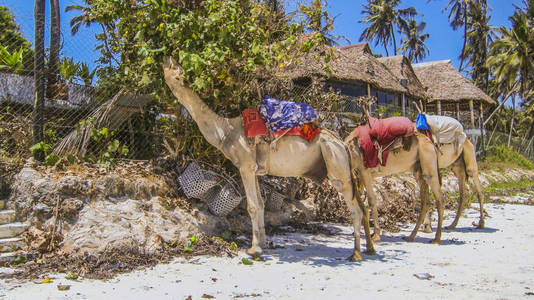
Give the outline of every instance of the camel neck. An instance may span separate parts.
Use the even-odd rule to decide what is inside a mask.
[[[230,129],[228,125],[228,120],[218,115],[207,106],[194,91],[186,87],[171,87],[171,89],[178,100],[186,109],[198,126],[202,134],[210,144],[221,150],[223,140],[227,133]]]

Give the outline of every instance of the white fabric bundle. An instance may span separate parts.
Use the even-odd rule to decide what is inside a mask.
[[[455,144],[455,150],[459,149],[463,144],[467,138],[462,125],[459,121],[451,117],[446,116],[432,115],[426,115],[426,119],[436,143],[441,144],[446,144],[451,143]]]

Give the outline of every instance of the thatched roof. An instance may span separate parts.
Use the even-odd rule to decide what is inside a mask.
[[[346,82],[356,81],[359,82],[369,83],[375,88],[387,91],[402,93],[406,93],[408,91],[400,84],[400,80],[393,75],[390,70],[381,63],[373,56],[367,43],[363,43],[339,48],[330,48],[324,47],[306,54],[300,57],[300,62],[286,67],[282,71],[284,76],[291,78],[299,78],[317,76],[327,78],[328,74],[325,70],[324,55],[328,50],[333,50],[334,59],[327,64],[332,71],[330,79]]]
[[[129,118],[136,113],[141,112],[146,105],[155,98],[150,95],[138,95],[126,94],[121,90],[111,99],[103,103],[88,116],[87,120],[91,118],[94,120],[94,124],[89,121],[85,127],[74,129],[60,141],[58,142],[53,151],[53,154],[63,155],[71,154],[78,155],[82,155],[86,153],[88,145],[90,141],[93,128],[101,128],[105,127],[112,131],[118,130]]]
[[[495,101],[480,89],[474,85],[472,81],[463,76],[451,63],[451,60],[443,60],[417,64],[412,66],[417,76],[424,86],[427,87],[427,92],[431,98],[430,102],[437,100],[453,102],[460,102],[470,100],[480,101],[486,105],[496,105]]]
[[[397,56],[378,58],[379,61],[383,64],[398,78],[405,83],[401,82],[406,88],[409,92],[407,94],[414,97],[418,99],[427,99],[431,97],[426,93],[425,88],[421,82],[418,78],[409,60],[403,55],[399,55]]]

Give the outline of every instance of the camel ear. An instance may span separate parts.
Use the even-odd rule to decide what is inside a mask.
[[[163,69],[165,76],[166,80],[173,80],[177,82],[181,85],[184,85],[183,70],[179,64],[172,57],[168,56],[167,56],[163,58]]]
[[[168,56],[165,56],[163,59],[163,68],[166,69],[172,69],[175,68],[173,67],[178,65],[176,61],[172,57]]]

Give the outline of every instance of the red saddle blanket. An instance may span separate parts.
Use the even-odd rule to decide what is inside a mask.
[[[268,136],[269,132],[266,125],[264,120],[260,115],[258,109],[251,108],[245,109],[242,113],[242,117],[244,122],[245,134],[247,138],[252,138],[258,136]],[[287,135],[300,136],[311,142],[320,131],[320,128],[316,127],[311,124],[305,124],[301,126],[296,126],[288,130],[280,130],[272,133],[273,137],[279,137],[283,135]]]
[[[370,117],[369,120],[369,124],[360,126],[354,129],[358,136],[358,145],[363,153],[365,167],[369,168],[373,168],[377,166],[379,162],[379,151],[378,146],[382,149],[381,165],[385,166],[389,152],[389,147],[397,137],[408,137],[414,134],[414,125],[412,121],[405,117],[394,117],[383,119],[378,119]]]

